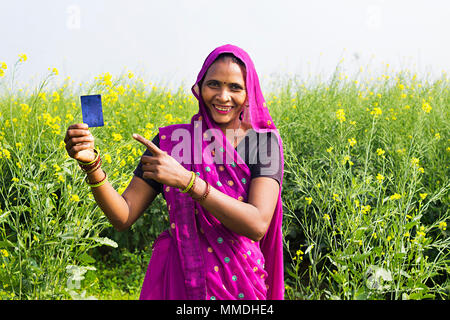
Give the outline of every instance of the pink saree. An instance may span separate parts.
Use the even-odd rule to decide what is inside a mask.
[[[170,228],[162,233],[154,243],[152,255],[142,287],[140,299],[213,300],[231,300],[235,299],[256,300],[284,300],[284,273],[283,268],[282,219],[281,180],[277,203],[269,229],[261,241],[255,242],[228,229],[187,194],[181,193],[178,189],[164,185],[163,190],[170,218]],[[221,53],[231,53],[244,62],[246,67],[246,83],[249,106],[243,111],[242,120],[251,124],[254,131],[263,133],[269,131],[275,133],[281,150],[281,162],[282,178],[284,161],[281,138],[273,122],[265,103],[259,84],[259,80],[252,61],[246,52],[234,45],[225,45],[215,49],[206,59],[194,85],[191,90],[199,102],[199,112],[193,116],[190,124],[182,124],[159,128],[160,148],[176,158],[186,169],[194,171],[201,178],[209,182],[212,187],[240,201],[246,201],[251,180],[249,168],[210,117],[198,90],[198,82],[202,79],[209,67]],[[211,149],[212,139],[215,147]]]

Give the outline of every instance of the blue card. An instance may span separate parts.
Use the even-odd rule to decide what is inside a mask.
[[[88,124],[89,127],[95,127],[104,126],[101,99],[101,95],[86,95],[80,97],[82,110],[83,122],[84,123]]]

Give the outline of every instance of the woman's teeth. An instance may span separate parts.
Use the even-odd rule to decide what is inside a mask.
[[[213,105],[218,111],[227,112],[231,110],[233,108],[231,107],[221,106],[217,105]]]

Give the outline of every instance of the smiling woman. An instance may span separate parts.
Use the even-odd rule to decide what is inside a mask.
[[[70,126],[66,136],[66,148],[70,156],[80,161],[81,167],[88,173],[87,178],[97,203],[118,231],[127,229],[140,217],[160,192],[166,201],[170,219],[170,228],[162,233],[154,243],[152,255],[144,281],[140,299],[284,299],[284,287],[281,225],[282,217],[281,187],[283,178],[283,156],[282,141],[265,104],[253,63],[247,53],[236,46],[226,45],[215,49],[207,58],[191,90],[199,102],[199,112],[193,116],[190,124],[178,124],[159,128],[159,133],[152,142],[134,133],[133,138],[147,147],[126,191],[120,196],[106,179],[106,173],[100,169],[101,162],[97,151],[93,149],[93,138],[83,124]],[[189,156],[178,161],[171,155],[178,143],[176,136],[181,129],[188,133]],[[258,150],[270,145],[270,161],[261,161]],[[250,140],[250,148],[238,148],[239,142],[246,137],[258,137]],[[194,153],[196,147],[200,147],[201,162],[193,161]],[[216,155],[226,155],[230,162],[216,161]],[[194,140],[196,130],[201,130],[200,137],[209,138]],[[212,150],[209,143],[212,139],[216,147]],[[229,130],[233,131],[232,140],[228,135]]]

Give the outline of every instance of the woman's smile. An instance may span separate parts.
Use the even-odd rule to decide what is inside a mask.
[[[222,114],[228,114],[231,110],[234,107],[230,106],[226,106],[215,104],[213,104],[213,106],[217,111],[218,112]]]

